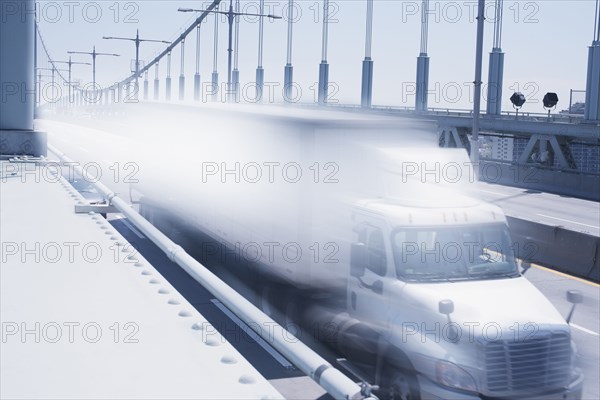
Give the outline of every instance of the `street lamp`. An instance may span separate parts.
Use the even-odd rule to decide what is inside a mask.
[[[516,111],[516,118],[518,118],[518,112],[521,107],[525,104],[526,100],[525,96],[520,92],[515,92],[510,98],[510,100],[512,104]]]
[[[150,42],[170,44],[172,42],[162,40],[140,39],[139,34],[139,28],[136,32],[136,37],[134,38],[115,37],[109,36],[103,36],[102,39],[109,40],[122,40],[133,41],[136,47],[135,66],[135,92],[137,97],[138,82],[139,76],[139,46],[141,42]]]
[[[548,112],[548,117],[550,117],[551,108],[552,109],[556,108],[556,106],[559,100],[557,94],[553,92],[548,92],[544,95],[543,100],[543,106]]]
[[[203,12],[227,15],[229,27],[228,34],[228,71],[227,82],[228,96],[231,92],[232,74],[233,33],[233,25],[235,17],[240,16],[246,16],[265,17],[273,19],[281,19],[282,17],[269,14],[242,13],[238,12],[234,12],[233,5],[233,0],[229,0],[229,11],[206,10],[186,8],[178,8],[179,12]]]
[[[68,64],[68,76],[69,96],[69,102],[73,101],[72,100],[72,86],[71,88],[72,80],[72,65],[91,65],[90,63],[84,62],[72,62],[72,60],[70,56],[68,61],[54,61],[54,63],[57,63]]]
[[[53,99],[54,99],[55,78],[55,72],[58,71],[67,71],[63,69],[57,69],[52,63],[52,68],[46,68],[38,67],[37,70],[40,71],[42,70],[51,71],[51,80]],[[40,85],[40,89],[41,91],[41,87]],[[54,61],[51,62],[54,63]]]
[[[49,68],[45,68],[37,67],[35,69],[37,72],[37,86],[38,84],[36,101],[38,108],[41,104],[42,96],[42,77],[47,78],[52,78],[52,84],[54,81],[54,74],[50,75],[51,74],[42,74],[41,70],[53,70]]]
[[[96,52],[95,47],[94,45],[93,47],[93,51],[91,52],[85,52],[69,51],[66,53],[71,54],[83,54],[90,55],[92,56],[93,76],[93,85],[94,95],[96,91],[96,57],[99,56],[112,56],[116,57],[120,56],[119,54],[107,53],[100,53]]]

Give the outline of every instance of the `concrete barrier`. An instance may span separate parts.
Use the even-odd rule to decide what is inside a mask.
[[[513,240],[516,244],[515,249],[516,256],[547,267],[596,282],[600,282],[600,238],[589,234],[570,230],[560,226],[551,226],[532,221],[529,221],[511,217],[507,217],[508,222]]]

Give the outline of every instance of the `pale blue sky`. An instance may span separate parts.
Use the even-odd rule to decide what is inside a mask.
[[[529,97],[523,111],[542,112],[541,99],[546,91],[556,91],[560,98],[559,109],[568,107],[569,89],[584,89],[587,64],[587,49],[593,38],[595,0],[555,0],[533,1],[504,0],[504,25],[502,47],[505,53],[505,65],[503,110],[510,109],[509,95],[518,88]],[[95,43],[97,51],[120,53],[120,58],[98,57],[98,83],[105,85],[124,78],[134,55],[134,43],[101,40],[102,35],[133,36],[139,27],[141,37],[170,40],[176,37],[196,15],[176,12],[178,7],[201,8],[210,2],[165,0],[128,2],[100,1],[70,1],[39,2],[40,23],[46,42],[55,59],[68,59],[67,50],[90,51]],[[429,107],[469,108],[472,95],[471,83],[474,77],[475,19],[476,1],[431,1],[429,45],[430,69]],[[414,106],[414,97],[407,87],[415,80],[416,59],[420,44],[420,1],[405,1],[379,0],[374,5],[373,57],[375,64],[373,104]],[[365,16],[366,0],[331,0],[337,22],[330,23],[329,56],[331,80],[341,87],[335,98],[344,103],[359,103],[361,64],[364,57]],[[303,88],[303,100],[310,101],[314,95],[310,88],[318,79],[318,66],[321,57],[322,1],[308,0],[297,2],[302,14],[294,28],[294,49],[293,60],[295,79]],[[265,22],[265,82],[282,82],[286,52],[287,24],[285,20]],[[250,18],[241,21],[240,48],[240,74],[242,84],[254,81],[257,58],[258,23]],[[209,17],[202,29],[201,73],[203,81],[209,80],[213,62],[213,17]],[[185,63],[188,99],[192,95],[196,34],[187,40]],[[221,81],[226,79],[227,26],[222,19],[219,38],[219,69]],[[487,81],[487,58],[492,45],[492,23],[488,20],[485,27],[483,82]],[[164,45],[145,42],[141,47],[141,58],[149,60]],[[78,65],[73,75],[83,81],[91,81],[91,68]],[[172,78],[178,78],[180,69],[180,54],[177,48],[173,53]],[[281,15],[286,1],[267,1],[271,12]],[[258,0],[241,2],[243,11],[257,12]],[[164,94],[165,65],[161,64],[161,90]],[[488,0],[488,17],[493,18],[493,0]],[[174,98],[177,92],[177,82],[173,80]],[[89,61],[87,56],[79,56],[76,60]]]

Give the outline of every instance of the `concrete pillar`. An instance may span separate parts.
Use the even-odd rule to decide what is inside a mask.
[[[429,62],[430,60],[426,53],[421,53],[417,59],[416,93],[415,102],[415,107],[416,111],[427,111],[428,107],[428,91],[429,69]]]
[[[293,67],[290,63],[285,66],[284,73],[284,99],[286,102],[290,102],[294,99],[292,99],[293,79]]]
[[[31,155],[35,156],[46,155],[47,151],[46,135],[35,131],[33,126],[35,95],[34,68],[34,37],[35,7],[34,0],[0,0],[0,85],[1,89],[0,110],[0,155]]]
[[[487,105],[486,114],[491,115],[501,115],[503,76],[504,54],[500,48],[494,48],[490,54],[487,95]]]
[[[584,114],[585,120],[595,121],[600,120],[600,41],[594,41],[591,47],[589,47],[587,79],[586,86],[586,97]]]
[[[264,71],[263,67],[258,67],[256,70],[256,101],[258,102],[262,102],[263,97],[264,83]]]

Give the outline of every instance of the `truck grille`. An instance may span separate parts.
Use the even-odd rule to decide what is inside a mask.
[[[482,355],[486,373],[487,391],[491,394],[510,393],[515,394],[556,388],[564,386],[569,383],[571,365],[571,351],[570,336],[566,333],[540,333],[531,338],[516,341],[504,340],[485,342],[482,348]]]

